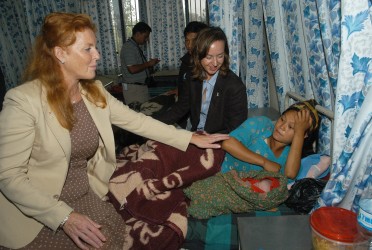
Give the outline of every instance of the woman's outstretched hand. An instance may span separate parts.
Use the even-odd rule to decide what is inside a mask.
[[[107,240],[100,230],[100,225],[96,223],[86,216],[76,212],[72,212],[63,227],[64,232],[71,238],[80,249],[89,250],[90,246],[94,248],[98,248],[102,247],[104,242]]]
[[[190,143],[195,145],[201,148],[221,148],[221,145],[217,142],[225,141],[223,140],[229,139],[229,135],[227,134],[209,134],[204,132],[203,134],[194,133],[191,138]]]

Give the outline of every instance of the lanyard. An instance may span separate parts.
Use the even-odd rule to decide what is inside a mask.
[[[129,41],[133,43],[137,48],[141,56],[142,60],[142,61],[144,64],[147,60],[142,50],[136,42],[131,38],[129,38]],[[145,69],[146,75],[148,78],[149,76],[149,72],[147,68]]]
[[[144,64],[147,60],[142,50],[136,42],[131,38],[129,40],[135,45],[140,53],[140,54],[142,58]]]

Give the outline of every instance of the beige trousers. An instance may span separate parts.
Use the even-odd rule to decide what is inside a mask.
[[[150,97],[147,85],[143,85],[129,84],[123,83],[123,92],[125,104],[129,105],[130,104],[136,102],[143,103],[149,100]]]

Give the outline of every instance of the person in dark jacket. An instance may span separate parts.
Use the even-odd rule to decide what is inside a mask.
[[[191,131],[204,131],[208,133],[213,133],[218,132],[229,133],[246,120],[248,111],[247,106],[247,101],[246,88],[241,79],[229,69],[229,50],[226,36],[222,29],[217,27],[210,27],[204,29],[199,32],[195,40],[192,50],[192,54],[193,66],[191,75],[186,75],[186,81],[184,82],[183,93],[179,96],[179,100],[168,111],[155,116],[155,118],[168,124],[175,124],[190,111],[190,118],[186,128]]]
[[[192,63],[191,54],[193,43],[199,31],[203,29],[208,27],[205,23],[197,21],[192,21],[187,24],[184,30],[185,46],[187,50],[183,57],[180,58],[181,64],[179,70],[179,72],[177,84],[178,96],[182,95],[183,93],[183,88],[185,84],[184,83],[186,79],[186,75],[190,75],[191,73],[192,67]],[[188,117],[189,119],[189,113],[179,120],[177,124],[182,128],[186,128],[187,122]]]
[[[192,69],[192,62],[191,57],[192,47],[195,39],[198,33],[203,29],[208,27],[205,23],[197,21],[192,21],[187,24],[184,30],[185,46],[187,50],[183,57],[180,58],[181,63],[179,71],[178,85],[178,89],[179,95],[182,90],[181,85],[182,87],[182,85],[186,79],[186,74],[190,74],[190,73]]]

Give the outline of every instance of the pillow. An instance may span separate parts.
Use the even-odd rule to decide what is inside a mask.
[[[302,179],[307,177],[310,178],[320,179],[326,176],[329,172],[329,167],[331,163],[331,159],[330,156],[323,154],[313,154],[303,158],[302,157],[300,169],[298,174],[294,180],[288,179],[288,183],[291,184],[296,180]]]

